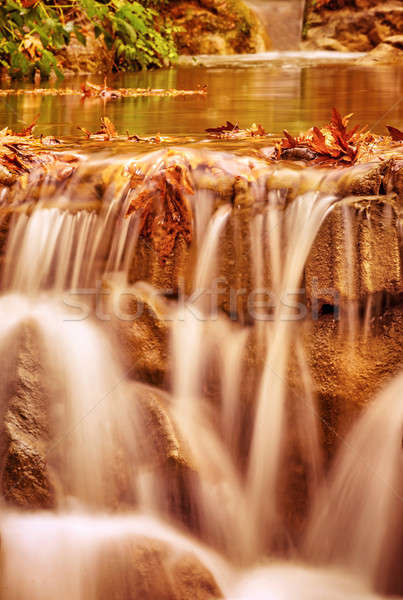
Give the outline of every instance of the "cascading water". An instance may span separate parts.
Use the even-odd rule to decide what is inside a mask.
[[[298,50],[302,35],[305,0],[248,0],[247,4],[256,12],[265,27],[271,41],[274,50]]]
[[[74,199],[91,161],[65,185],[50,209],[44,196],[30,213],[19,210],[11,219],[2,278],[0,344],[4,358],[1,392],[2,412],[13,416],[8,436],[21,416],[9,398],[19,354],[27,334],[32,343],[49,423],[40,440],[45,449],[43,468],[51,482],[54,498],[46,512],[26,513],[4,504],[0,521],[2,556],[0,589],[5,600],[96,600],[136,598],[180,599],[194,596],[178,592],[175,581],[167,574],[161,587],[146,587],[144,562],[151,561],[155,582],[185,555],[194,555],[214,576],[226,599],[375,598],[375,588],[387,589],[401,529],[401,496],[402,376],[398,377],[367,410],[345,441],[328,480],[323,478],[319,419],[308,361],[302,343],[307,308],[300,302],[305,267],[319,229],[338,204],[337,198],[314,190],[289,199],[272,184],[273,171],[257,162],[214,152],[207,156],[229,177],[235,175],[237,192],[216,191],[203,170],[193,167],[205,154],[181,151],[181,164],[188,166],[194,191],[184,198],[192,208],[194,234],[190,272],[184,271],[186,294],[180,288],[163,292],[137,282],[143,252],[153,252],[152,241],[144,240],[144,213],[125,214],[133,198],[147,188],[147,180],[135,187],[128,186],[119,163],[96,208],[74,210]],[[116,316],[109,313],[121,291],[129,298],[153,298],[152,310],[170,330],[172,352],[165,383],[168,393],[137,382],[136,364],[126,371],[115,327]],[[311,511],[307,534],[292,535],[281,504],[291,436],[300,450],[293,459],[303,465]],[[230,265],[230,276],[244,259],[238,247],[246,234],[240,228],[245,210],[251,210],[249,224],[250,260],[243,275],[236,273],[236,300],[242,299],[243,276],[258,297],[271,290],[270,304],[233,303],[220,290],[222,264]],[[176,157],[161,151],[135,159],[150,179]],[[179,502],[167,477],[161,448],[165,442],[171,444],[180,489]],[[296,402],[287,379],[292,360],[303,384]],[[129,313],[120,319],[128,328],[136,324]],[[168,442],[157,437],[164,428],[170,432]],[[264,179],[250,183],[258,167]],[[151,265],[152,284],[161,265]],[[229,259],[222,256],[225,243],[232,249]],[[180,444],[187,459],[179,458],[176,444]],[[154,404],[144,400],[147,394],[158,397]],[[36,395],[31,395],[34,425]],[[289,429],[290,407],[295,431]],[[130,574],[138,562],[138,574]],[[153,209],[160,210],[156,196]]]

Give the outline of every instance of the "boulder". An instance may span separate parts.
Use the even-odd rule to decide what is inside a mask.
[[[326,40],[327,49],[336,49],[336,45],[332,48],[328,40],[334,40],[341,45],[344,50],[359,52],[368,52],[392,36],[400,36],[403,30],[403,8],[400,3],[394,1],[386,2],[378,1],[372,2],[370,7],[367,2],[364,6],[357,2],[354,7],[316,9],[313,2],[307,12],[305,27],[305,40],[302,45],[308,49],[324,49],[322,40]]]
[[[166,543],[151,539],[141,538],[135,540],[129,539],[108,543],[100,550],[96,578],[96,591],[95,596],[97,600],[216,600],[223,597],[213,576],[195,555],[189,552],[180,551]]]
[[[229,54],[262,52],[270,47],[269,39],[262,25],[256,15],[240,0],[229,0],[225,2],[218,0],[182,0],[168,5],[168,14],[177,26],[181,27],[182,31],[175,33],[176,42],[179,54]]]
[[[321,419],[322,436],[327,457],[333,457],[345,434],[351,427],[359,413],[375,395],[379,389],[402,369],[403,323],[403,309],[401,305],[386,309],[379,315],[371,318],[367,332],[361,329],[355,337],[349,336],[351,324],[336,321],[332,316],[326,315],[311,323],[306,331],[304,342],[310,366]]]
[[[403,35],[397,35],[387,38],[375,48],[369,52],[364,57],[357,59],[356,64],[366,66],[383,64],[387,65],[392,64],[403,64]]]
[[[305,267],[305,286],[307,299],[312,303],[318,303],[317,308],[324,304],[332,305],[350,301],[364,303],[368,297],[386,293],[397,297],[403,290],[403,281],[400,256],[398,226],[398,207],[397,196],[348,197],[338,203],[323,223],[314,243]]]
[[[22,326],[15,342],[16,354],[12,352],[12,345],[8,347],[11,375],[6,388],[1,391],[7,399],[3,415],[1,453],[1,490],[6,503],[31,510],[37,508],[49,508],[55,506],[55,487],[52,475],[48,465],[47,456],[50,441],[49,428],[49,396],[43,385],[44,373],[40,358],[40,351],[37,334],[29,322]]]
[[[142,431],[147,431],[148,435],[143,448],[143,463],[142,468],[147,472],[150,485],[145,499],[146,503],[145,510],[149,510],[151,505],[158,509],[159,514],[162,513],[193,530],[198,527],[198,518],[193,497],[193,490],[197,489],[198,476],[191,457],[191,449],[187,448],[180,436],[169,409],[170,397],[154,387],[143,385],[138,388],[137,400],[142,421]]]
[[[85,34],[85,45],[80,43],[74,35],[72,35],[68,44],[58,55],[59,65],[66,75],[77,74],[92,74],[107,73],[112,71],[113,63],[113,53],[108,49],[102,35],[97,38],[91,28]]]

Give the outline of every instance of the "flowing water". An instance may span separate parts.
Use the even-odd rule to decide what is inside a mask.
[[[270,39],[272,46],[275,50],[298,50],[302,34],[305,0],[251,0],[247,3],[258,15],[266,30]]]
[[[228,120],[243,127],[259,122],[268,132],[278,135],[286,128],[294,134],[328,121],[333,105],[343,114],[354,113],[353,122],[367,126],[377,133],[386,134],[385,124],[400,125],[402,117],[401,91],[403,84],[403,69],[399,67],[379,66],[375,68],[361,67],[355,64],[349,55],[327,52],[287,53],[275,52],[260,55],[216,56],[203,56],[198,59],[199,66],[189,59],[192,66],[115,76],[109,79],[110,84],[117,87],[128,87],[193,89],[206,84],[208,88],[207,96],[130,98],[107,102],[97,99],[88,99],[83,103],[79,97],[68,96],[58,97],[37,95],[0,97],[0,127],[9,126],[18,131],[29,124],[39,115],[37,131],[46,135],[77,136],[77,124],[91,131],[99,130],[101,116],[109,116],[120,133],[131,132],[140,136],[157,134],[205,137],[205,129],[223,124]],[[60,85],[77,89],[87,78],[67,78]],[[102,83],[102,78],[90,77],[92,81]],[[25,87],[29,90],[33,86],[25,83]]]
[[[236,322],[199,292],[213,289],[221,270],[220,253],[234,223],[234,205],[208,189],[196,164],[206,161],[240,177],[257,169],[260,161],[224,154],[188,150],[176,155],[160,150],[136,159],[151,177],[170,161],[180,160],[189,165],[195,194],[187,199],[192,204],[196,251],[192,282],[182,302],[155,301],[171,329],[171,367],[166,398],[169,426],[179,437],[196,475],[183,481],[189,500],[186,527],[167,500],[172,493],[169,482],[150,464],[159,447],[144,421],[143,404],[144,386],[124,369],[113,328],[96,291],[112,285],[122,286],[125,292],[156,296],[151,285],[140,287],[131,274],[132,263],[140,263],[138,217],[122,218],[134,194],[140,191],[120,183],[121,159],[116,160],[97,210],[66,210],[66,197],[73,208],[89,172],[104,173],[103,159],[87,160],[49,203],[46,191],[33,212],[16,212],[10,223],[2,280],[0,344],[3,350],[2,405],[7,412],[9,387],[21,349],[21,335],[28,330],[35,341],[35,355],[44,376],[49,428],[45,461],[55,483],[55,510],[29,513],[3,508],[0,523],[2,546],[2,597],[6,600],[103,599],[105,580],[121,598],[132,597],[126,588],[127,568],[119,565],[140,539],[169,545],[174,557],[190,551],[212,572],[227,598],[251,599],[264,598],[372,598],[376,588],[387,589],[402,525],[401,454],[403,381],[400,375],[369,407],[342,446],[329,478],[322,475],[318,414],[304,351],[298,340],[303,324],[289,295],[297,293],[308,256],[322,223],[340,201],[317,190],[300,195],[287,204],[281,192],[256,181],[251,187],[252,200],[261,207],[250,223],[252,255],[248,270],[258,289],[264,286],[268,269],[272,275],[273,292],[278,299],[268,319]],[[306,534],[298,542],[294,540],[282,508],[281,481],[289,466],[286,458],[289,435],[286,415],[289,408],[287,369],[294,344],[303,387],[296,430],[308,476],[308,490],[312,511]],[[261,359],[256,384],[244,387],[245,357],[253,342]],[[103,566],[110,555],[115,571]],[[241,188],[236,205],[246,194]],[[264,178],[272,173],[264,166]]]
[[[227,600],[367,599],[402,590],[398,559],[401,548],[403,380],[399,374],[364,411],[341,445],[330,472],[326,474],[321,435],[321,415],[302,338],[310,320],[306,303],[300,301],[307,262],[323,223],[337,210],[342,215],[345,283],[351,293],[356,243],[351,213],[337,194],[338,171],[273,167],[243,145],[201,144],[204,129],[229,119],[261,122],[276,134],[284,127],[302,129],[328,117],[329,95],[342,112],[357,111],[360,121],[374,121],[383,110],[390,109],[374,126],[376,131],[401,114],[397,101],[402,71],[384,69],[374,72],[346,64],[315,67],[282,60],[247,70],[240,59],[233,66],[176,70],[122,77],[122,85],[193,87],[206,81],[211,92],[206,99],[151,98],[105,104],[92,100],[84,112],[77,98],[1,97],[0,121],[10,127],[40,111],[43,132],[72,135],[76,123],[96,129],[100,115],[108,114],[120,129],[133,128],[139,133],[193,134],[196,143],[186,148],[91,147],[70,143],[83,160],[73,176],[55,184],[52,178],[33,179],[20,189],[12,206],[2,203],[1,224],[8,236],[1,265],[0,340],[2,367],[0,406],[8,424],[0,445],[4,456],[16,444],[29,457],[31,438],[37,436],[33,463],[50,482],[52,497],[46,510],[22,510],[3,503],[0,516],[1,558],[1,597],[5,600],[108,600],[151,597],[145,581],[158,580],[185,556],[192,555],[212,573]],[[172,276],[169,262],[162,267],[142,229],[142,213],[125,217],[130,204],[162,170],[177,163],[188,172],[194,192],[181,198],[192,214],[193,242],[179,282]],[[134,356],[128,366],[124,338],[146,323],[135,312],[143,300],[158,319],[157,336],[168,329],[168,356],[160,388],[149,385],[137,358],[152,347],[151,337],[134,337]],[[292,489],[295,465],[304,474],[304,527],[296,527],[284,504]],[[371,303],[363,320],[349,302],[340,332],[370,337]],[[24,490],[26,470],[17,468],[5,501]],[[175,584],[168,578],[153,598],[177,598]],[[145,172],[145,181],[134,187],[127,182],[131,166]],[[300,383],[297,397],[289,382],[291,364]],[[283,177],[292,182],[293,199],[284,192]],[[270,305],[258,301],[270,285]],[[385,210],[383,226],[390,225],[391,215]],[[347,93],[354,80],[354,95]]]

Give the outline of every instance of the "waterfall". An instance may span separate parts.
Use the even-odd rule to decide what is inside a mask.
[[[2,599],[7,600],[153,600],[184,600],[193,596],[183,582],[201,581],[201,598],[249,599],[378,599],[377,590],[398,589],[395,559],[401,543],[402,375],[398,375],[366,408],[342,444],[328,474],[322,445],[323,425],[331,428],[318,403],[304,337],[312,326],[311,266],[318,256],[316,244],[330,218],[344,222],[341,254],[350,293],[354,283],[355,240],[352,217],[337,190],[337,174],[329,173],[335,194],[324,194],[320,188],[327,175],[325,169],[317,179],[295,172],[286,188],[276,167],[257,158],[194,150],[165,150],[114,161],[109,173],[102,158],[87,161],[70,181],[57,188],[51,206],[45,187],[37,205],[26,208],[20,197],[5,206],[10,215],[1,275],[0,318],[1,380],[0,384],[3,505],[0,517]],[[165,201],[168,193],[177,223],[189,208],[191,240],[178,234],[167,257],[160,254],[159,228],[166,226]],[[296,534],[285,503],[294,490],[303,479],[303,498],[297,506],[305,521]],[[175,165],[189,178],[188,186],[167,182],[165,189],[153,183]],[[98,195],[94,206],[80,206],[82,184]],[[151,198],[148,207],[128,215],[128,208],[140,198]],[[358,314],[348,314],[341,327],[362,327]],[[163,372],[158,381],[146,375],[153,366]],[[363,329],[370,329],[370,308]]]
[[[403,378],[402,373],[380,393],[376,402],[369,407],[346,439],[330,474],[329,481],[318,496],[312,514],[311,522],[307,537],[307,551],[310,556],[320,561],[346,565],[368,579],[370,583],[385,583],[382,578],[390,576],[389,572],[396,552],[400,551],[403,530],[402,505],[403,492],[401,476],[402,462]],[[326,536],[320,535],[325,530]]]
[[[298,50],[302,35],[304,12],[305,0],[248,0],[247,3],[258,16],[263,24],[269,36],[274,50]]]

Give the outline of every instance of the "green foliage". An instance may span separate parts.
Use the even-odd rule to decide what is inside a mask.
[[[169,23],[163,22],[154,8],[144,6],[135,0],[130,2],[126,0],[110,0],[107,7],[98,0],[78,0],[93,24],[96,35],[103,35],[108,46],[114,50],[116,68],[122,69],[145,68],[152,66],[162,66],[164,59],[171,61],[176,57],[176,50],[172,35],[178,30]]]
[[[81,44],[86,45],[85,31],[92,25],[95,35],[103,36],[106,44],[113,54],[116,69],[132,69],[159,66],[171,61],[177,56],[173,35],[178,29],[161,17],[154,7],[157,0],[144,0],[149,4],[143,5],[136,1],[118,0],[69,0],[58,4],[56,0],[2,0],[0,7],[0,66],[4,67],[12,77],[32,77],[37,70],[44,78],[54,72],[59,76],[63,76],[57,66],[57,55],[69,41],[73,33]]]
[[[12,77],[31,76],[37,69],[44,77],[49,76],[52,70],[60,76],[55,55],[56,51],[61,49],[69,41],[71,32],[75,27],[68,27],[60,18],[59,11],[53,7],[47,6],[42,2],[38,2],[31,6],[25,1],[26,7],[18,0],[4,0],[0,7],[0,64],[7,69]]]

